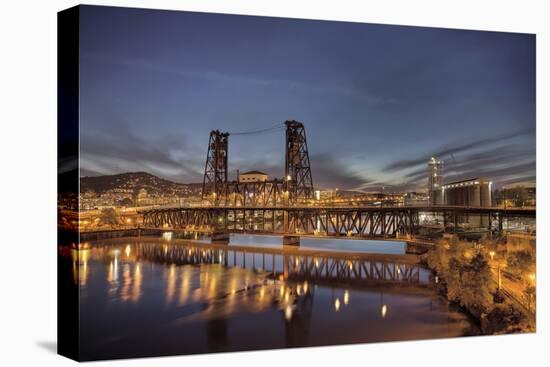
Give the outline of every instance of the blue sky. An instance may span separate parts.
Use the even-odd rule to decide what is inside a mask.
[[[446,181],[484,175],[499,185],[519,181],[535,181],[535,35],[275,18],[85,6],[81,10],[80,64],[81,86],[81,176],[144,171],[180,182],[201,182],[210,129],[234,132],[262,129],[294,118],[305,123],[315,187],[378,190],[383,186],[397,190],[411,190],[426,186],[426,162],[433,153],[445,161]],[[282,176],[284,161],[284,131],[280,129],[254,136],[230,136],[229,171],[233,178],[237,170],[259,169],[277,178]]]

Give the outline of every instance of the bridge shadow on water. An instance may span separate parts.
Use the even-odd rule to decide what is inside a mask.
[[[270,279],[284,281],[289,280],[314,282],[319,284],[361,286],[391,285],[411,287],[426,287],[429,283],[428,271],[418,264],[418,257],[410,255],[360,253],[356,252],[351,253],[297,248],[284,246],[279,248],[197,243],[182,240],[164,241],[152,238],[135,244],[135,256],[140,259],[163,264],[186,265],[220,265],[227,268],[243,268],[263,275]]]

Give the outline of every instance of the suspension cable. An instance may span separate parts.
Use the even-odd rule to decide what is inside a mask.
[[[255,135],[277,130],[283,128],[284,124],[279,123],[271,127],[262,129],[246,131],[236,132],[232,132],[228,133],[232,136],[239,135]]]

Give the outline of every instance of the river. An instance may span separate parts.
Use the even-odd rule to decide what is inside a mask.
[[[432,290],[430,272],[415,265],[392,263],[392,259],[404,254],[404,243],[396,242],[325,239],[302,239],[301,248],[286,256],[281,255],[281,239],[276,237],[232,235],[230,246],[211,246],[200,239],[193,242],[184,239],[147,237],[98,240],[84,243],[80,251],[60,246],[60,260],[70,272],[59,276],[70,277],[80,294],[80,351],[82,360],[105,359],[312,346],[454,337],[477,334],[477,328],[466,316],[451,306]],[[365,272],[368,268],[362,254],[372,263],[373,274],[392,274],[394,281],[372,281]],[[389,259],[378,260],[373,254],[388,255]],[[338,254],[330,255],[333,250],[339,250]]]

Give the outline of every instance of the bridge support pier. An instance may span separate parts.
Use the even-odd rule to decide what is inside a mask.
[[[295,246],[299,247],[300,245],[300,236],[292,235],[284,235],[283,238],[283,245],[286,246]]]
[[[214,243],[229,244],[230,236],[230,235],[229,231],[225,230],[216,230],[212,232],[211,238],[211,242]]]

